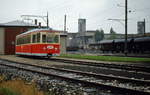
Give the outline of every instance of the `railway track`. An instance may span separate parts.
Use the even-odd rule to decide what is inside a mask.
[[[79,61],[70,59],[56,58],[53,58],[49,59],[49,60],[57,62],[71,63],[74,64],[85,65],[89,66],[102,67],[110,68],[119,69],[131,71],[139,72],[150,73],[150,67],[138,66],[133,65],[121,64],[116,64],[112,63],[114,64],[111,63],[107,64],[109,63],[95,62],[89,61],[91,62],[85,61]]]
[[[149,88],[150,84],[150,81],[146,81],[142,80],[132,79],[120,77],[110,76],[101,74],[97,74],[84,72],[72,70],[63,69],[59,69],[54,67],[40,66],[35,64],[31,64],[15,62],[11,61],[1,60],[0,65],[6,66],[12,68],[16,68],[21,70],[30,71],[30,72],[42,74],[48,76],[52,76],[66,80],[74,81],[75,82],[79,82],[85,85],[92,86],[100,87],[104,89],[108,89],[114,92],[125,93],[130,94],[128,93],[135,95],[146,95],[150,94],[148,86]]]

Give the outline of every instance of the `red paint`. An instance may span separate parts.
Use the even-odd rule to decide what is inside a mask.
[[[11,54],[15,54],[15,41],[16,35],[17,35],[26,31],[27,31],[28,28],[22,27],[9,27],[5,28],[5,54],[8,54],[6,55]]]
[[[59,54],[60,52],[60,45],[58,44],[27,44],[25,45],[20,45],[16,46],[16,52],[27,53],[39,53],[44,54],[42,53],[49,54]],[[50,49],[47,47],[52,46],[53,46],[53,49]]]

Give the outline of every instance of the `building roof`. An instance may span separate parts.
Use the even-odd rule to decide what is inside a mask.
[[[17,20],[13,20],[15,21],[11,21],[6,23],[0,23],[0,27],[11,26],[17,26],[22,27],[20,26],[25,27],[25,26],[28,27],[26,26],[34,27],[38,27],[38,26],[31,23],[28,23],[23,21]]]

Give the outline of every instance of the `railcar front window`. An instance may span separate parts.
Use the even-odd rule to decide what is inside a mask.
[[[57,35],[52,34],[48,34],[47,37],[47,43],[58,43],[59,41],[59,36]]]
[[[54,41],[53,35],[49,34],[47,37],[47,43],[53,43]]]

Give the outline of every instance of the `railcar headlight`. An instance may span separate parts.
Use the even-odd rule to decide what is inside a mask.
[[[55,47],[53,46],[47,46],[47,49],[53,49]]]

